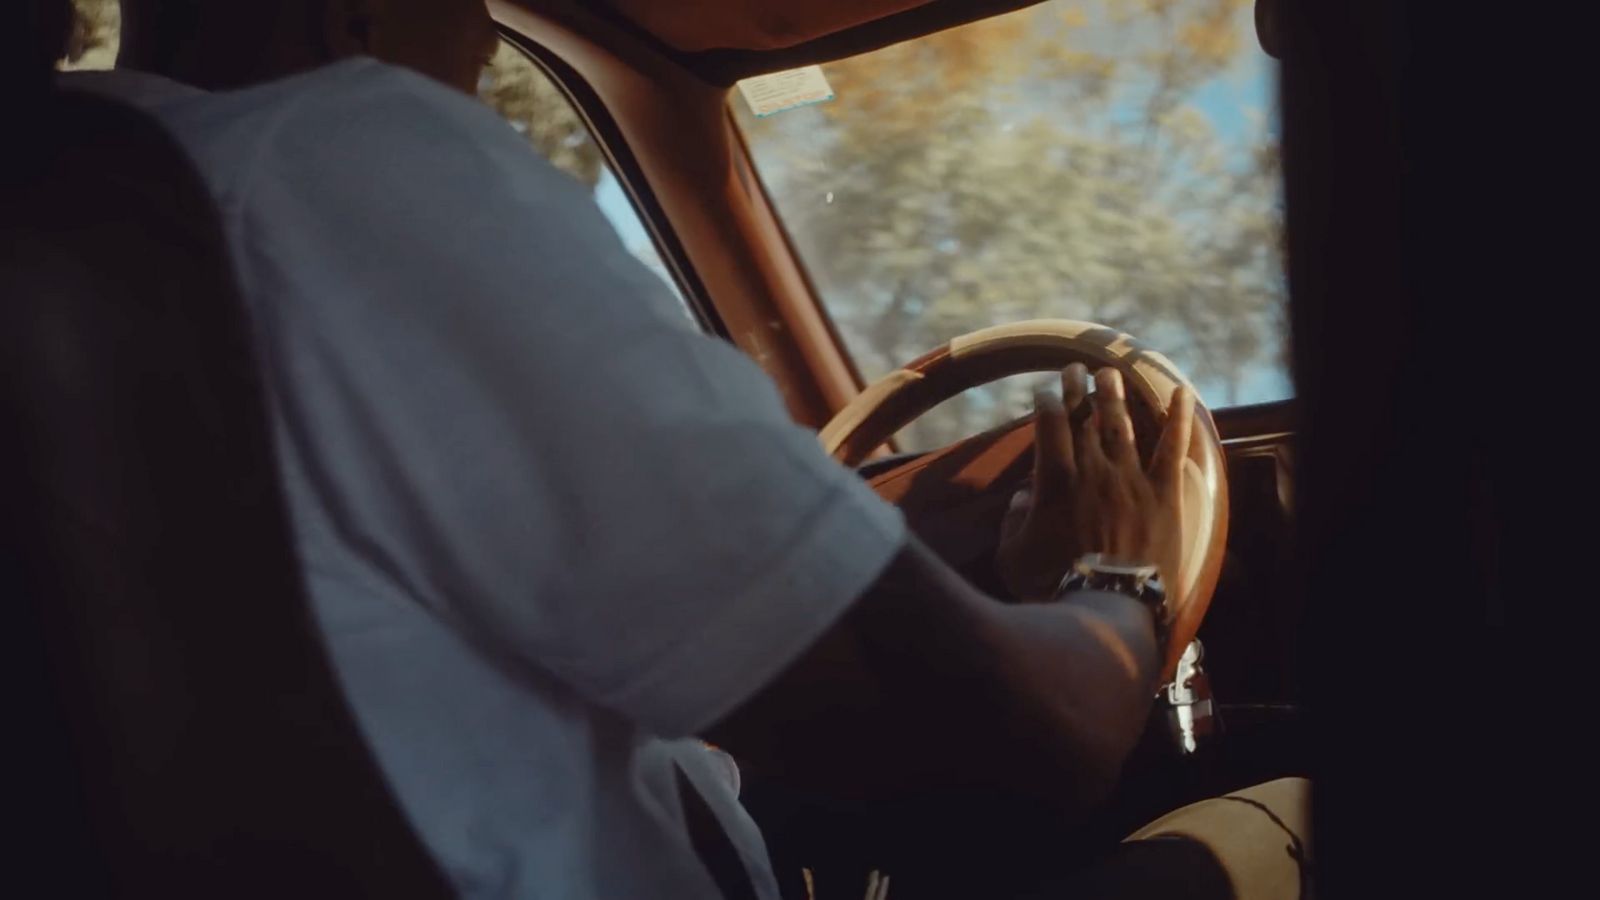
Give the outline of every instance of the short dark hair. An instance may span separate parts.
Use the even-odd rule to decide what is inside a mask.
[[[281,40],[319,42],[327,0],[122,0],[122,45],[117,64],[208,88],[231,87],[281,75],[276,56],[282,48]]]
[[[198,32],[206,0],[120,0],[122,11],[122,44],[127,57],[137,60],[137,67],[154,72],[168,72],[174,65],[185,43]]]
[[[4,66],[3,77],[8,81],[23,79],[34,81],[49,77],[57,62],[65,56],[70,43],[75,15],[71,0],[22,0],[20,22],[11,16],[5,18],[12,19],[0,32],[5,32],[0,48],[0,66]]]

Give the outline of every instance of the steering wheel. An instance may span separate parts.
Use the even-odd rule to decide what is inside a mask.
[[[1174,388],[1189,382],[1169,360],[1114,329],[1091,323],[1057,319],[1041,319],[987,328],[959,337],[879,379],[843,408],[818,434],[826,450],[844,464],[857,468],[901,429],[943,401],[967,390],[1011,375],[1059,370],[1077,361],[1094,370],[1109,366],[1119,369],[1128,391],[1128,405],[1141,458],[1148,465]],[[878,494],[902,507],[920,538],[957,566],[992,556],[1007,503],[1031,472],[1034,424],[1032,415],[936,451],[896,463],[868,479]],[[1211,413],[1196,401],[1194,434],[1184,472],[1183,528],[1185,557],[1178,579],[1184,599],[1173,625],[1161,683],[1171,680],[1180,656],[1195,636],[1211,600],[1221,568],[1228,525],[1228,493],[1223,449]]]

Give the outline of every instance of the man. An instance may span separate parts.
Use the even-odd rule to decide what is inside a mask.
[[[1158,671],[1158,611],[1138,592],[1053,589],[1079,556],[1099,551],[1177,572],[1179,510],[1176,471],[1191,437],[1192,397],[1178,395],[1151,472],[1140,471],[1118,376],[1075,369],[1063,374],[1064,398],[1042,397],[1035,490],[999,554],[1006,581],[1039,603],[1005,604],[977,592],[909,537],[901,518],[790,421],[766,376],[731,347],[693,332],[658,282],[627,254],[584,192],[544,163],[469,91],[495,37],[480,0],[124,0],[123,71],[74,82],[130,99],[162,119],[193,156],[226,216],[229,245],[260,345],[282,471],[310,593],[345,692],[408,816],[463,895],[490,897],[777,897],[762,838],[699,736],[728,749],[758,777],[806,788],[852,809],[920,810],[941,827],[917,832],[927,853],[969,849],[986,871],[949,857],[950,885],[980,873],[1003,897],[1070,853],[1056,838],[1106,795],[1146,719]],[[1075,426],[1066,411],[1088,401],[1094,418]],[[1297,871],[1280,860],[1273,885]]]

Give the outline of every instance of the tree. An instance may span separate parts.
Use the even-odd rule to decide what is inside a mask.
[[[838,101],[766,119],[744,118],[764,177],[851,351],[871,378],[961,333],[995,323],[1045,316],[1087,319],[1121,328],[1168,352],[1212,399],[1232,403],[1245,376],[1279,365],[1283,298],[1277,154],[1263,119],[1232,140],[1221,137],[1195,95],[1221,78],[1261,76],[1258,52],[1248,41],[1248,0],[1102,0],[1050,3],[825,66]],[[969,393],[910,429],[907,444],[931,447],[954,440],[1019,410],[1027,398],[1026,381]]]
[[[75,20],[67,58],[63,62],[63,69],[109,69],[114,62],[119,43],[121,12],[118,0],[73,0]]]
[[[534,62],[502,40],[487,68],[479,92],[480,98],[496,110],[533,145],[538,152],[557,167],[593,189],[599,179],[605,163],[583,120],[560,89]]]

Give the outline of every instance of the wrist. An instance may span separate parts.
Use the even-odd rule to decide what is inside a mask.
[[[1073,593],[1081,591],[1095,591],[1121,595],[1139,602],[1149,613],[1158,647],[1164,650],[1171,630],[1173,611],[1168,592],[1157,566],[1147,563],[1116,558],[1106,554],[1092,553],[1081,556],[1061,579],[1055,593],[1056,599],[1065,599]]]

